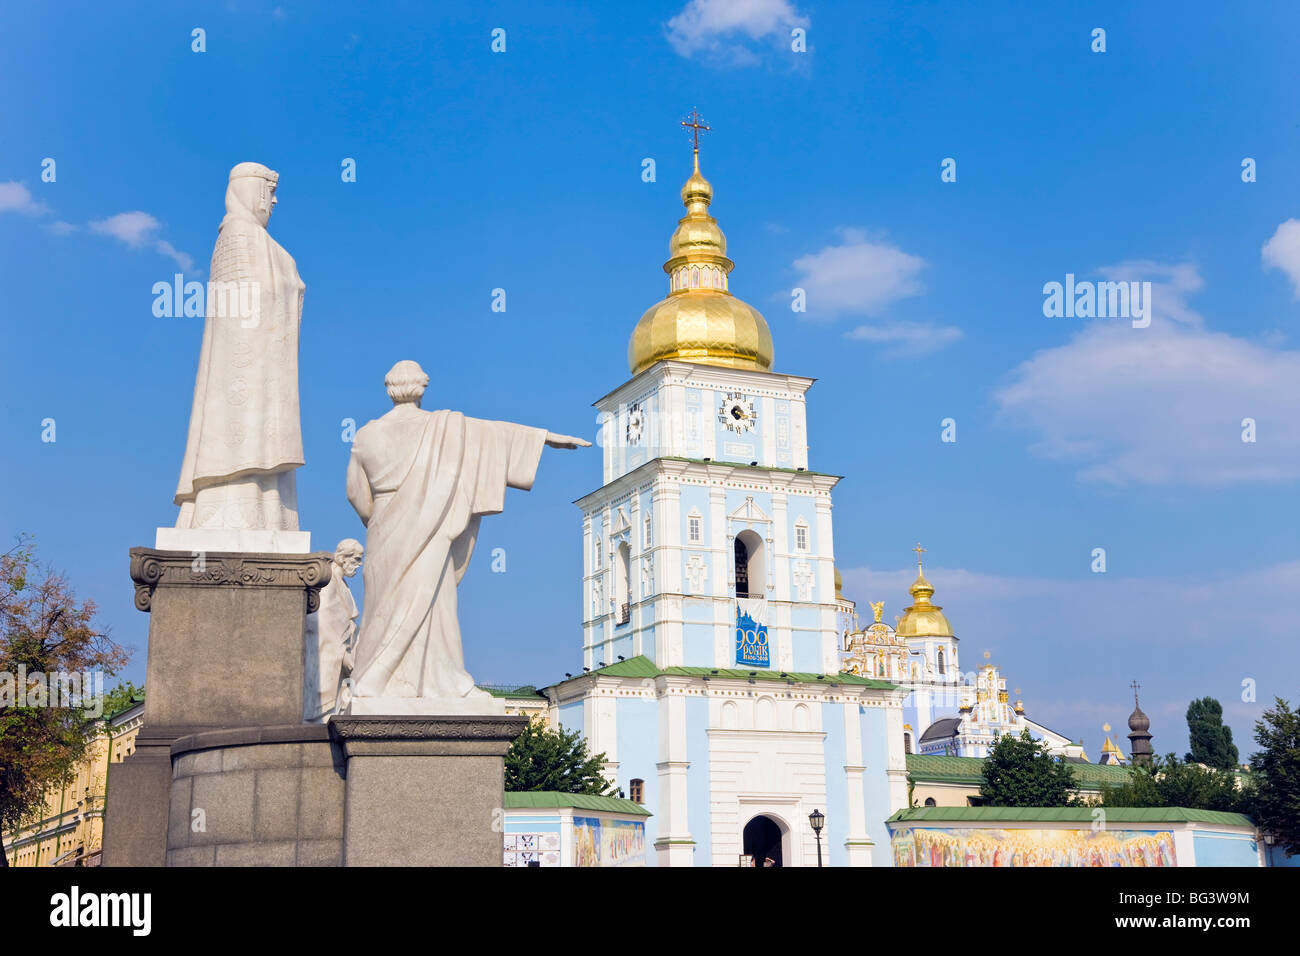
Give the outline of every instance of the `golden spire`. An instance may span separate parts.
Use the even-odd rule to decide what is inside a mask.
[[[726,254],[726,239],[715,218],[708,213],[714,189],[700,171],[698,134],[711,128],[701,123],[698,111],[693,111],[690,122],[680,124],[693,132],[693,172],[682,187],[681,198],[686,210],[670,240],[670,255],[663,267],[670,279],[669,296],[650,308],[639,320],[628,347],[629,365],[634,375],[660,360],[675,359],[709,365],[770,371],[774,353],[770,331],[761,313],[729,292],[729,276],[735,264]]]

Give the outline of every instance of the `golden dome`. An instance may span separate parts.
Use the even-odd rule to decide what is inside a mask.
[[[670,257],[663,266],[670,279],[670,295],[647,310],[639,320],[628,345],[629,366],[634,375],[660,360],[677,359],[707,365],[770,371],[774,359],[770,329],[760,312],[730,293],[728,277],[735,264],[726,256],[726,238],[709,212],[713,188],[700,172],[697,150],[694,171],[680,191],[687,211],[670,239]]]
[[[952,629],[940,606],[932,604],[930,599],[934,593],[934,588],[923,575],[918,553],[918,577],[909,589],[914,603],[906,609],[897,624],[896,632],[899,637],[916,637],[920,636],[953,637]]]

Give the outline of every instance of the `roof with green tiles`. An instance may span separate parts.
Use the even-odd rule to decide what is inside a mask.
[[[908,754],[906,759],[909,776],[916,782],[959,784],[978,786],[983,780],[982,772],[983,758]],[[1127,781],[1131,768],[1127,766],[1068,763],[1079,789],[1098,790],[1105,784],[1116,786]]]
[[[870,679],[844,673],[834,675],[805,672],[786,672],[760,668],[753,669],[693,667],[677,666],[660,669],[646,657],[640,655],[623,661],[619,661],[593,670],[583,676],[596,675],[629,678],[654,678],[660,676],[706,677],[712,679],[759,680],[817,684],[858,686],[876,689],[889,690],[895,689],[895,685],[885,681]]]
[[[486,684],[488,685],[479,684],[478,688],[484,690],[494,697],[518,699],[546,699],[544,695],[534,686],[528,685],[517,687],[511,687]]]
[[[534,792],[505,792],[505,809],[558,809],[567,808],[614,813],[625,815],[644,816],[653,815],[641,805],[631,800],[612,796],[603,796],[584,794],[574,794],[552,791],[538,791]]]
[[[977,807],[924,807],[899,810],[889,818],[889,823],[948,822],[1073,822],[1092,824],[1094,818],[1094,807],[1052,807],[1038,808],[981,806]],[[1170,808],[1105,808],[1106,823],[1164,823],[1187,822],[1253,827],[1253,821],[1243,814],[1174,807]]]

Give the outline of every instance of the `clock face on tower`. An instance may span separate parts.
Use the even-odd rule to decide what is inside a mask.
[[[738,434],[754,430],[756,422],[756,415],[753,401],[740,392],[731,392],[726,394],[719,409],[719,422],[726,428]]]
[[[626,431],[628,445],[635,445],[639,443],[643,433],[644,421],[644,413],[639,404],[635,403],[630,406],[627,420]]]

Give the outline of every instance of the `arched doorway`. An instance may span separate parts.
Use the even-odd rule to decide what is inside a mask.
[[[782,846],[782,831],[780,825],[769,816],[760,815],[753,818],[745,827],[743,833],[743,852],[753,858],[756,866],[763,866],[766,859],[772,859],[772,866],[783,867]]]

